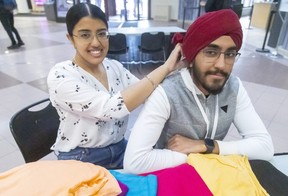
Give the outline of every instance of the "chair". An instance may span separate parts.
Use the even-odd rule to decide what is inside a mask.
[[[56,139],[57,135],[58,127],[60,122],[59,117],[55,108],[51,104],[50,100],[48,98],[41,101],[35,103],[24,108],[12,116],[10,123],[10,129],[15,140],[23,156],[26,163],[32,162],[36,161],[45,156],[51,152],[50,148],[54,143]]]
[[[156,58],[160,59],[159,58],[159,54],[157,57],[156,54],[157,53],[162,52],[163,56],[162,54],[163,58],[161,60],[165,61],[166,60],[165,41],[165,36],[164,32],[146,32],[141,34],[140,42],[140,46],[138,46],[140,53],[140,62],[142,65],[143,55],[144,54],[155,54]],[[152,60],[153,63],[153,59],[151,56],[150,62]]]
[[[128,64],[128,52],[129,48],[127,45],[126,35],[121,33],[117,33],[109,36],[109,48],[107,57],[114,59],[115,59],[126,65]],[[126,55],[126,61],[121,61],[120,55]]]

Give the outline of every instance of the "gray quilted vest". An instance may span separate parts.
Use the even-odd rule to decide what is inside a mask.
[[[180,73],[179,72],[167,77],[161,85],[166,93],[171,107],[170,117],[169,118],[165,125],[161,135],[157,143],[157,148],[165,148],[168,140],[174,135],[178,134],[195,139],[204,139],[206,134],[207,126],[191,91],[185,85]],[[231,75],[225,86],[220,94],[218,94],[219,112],[218,120],[215,137],[211,139],[221,140],[225,137],[232,123],[235,114],[237,97],[239,86],[239,82],[237,78]],[[201,103],[204,110],[209,111],[208,118],[210,122],[209,130],[207,136],[210,139],[214,122],[215,113],[216,95],[211,95],[207,98],[202,95],[197,94],[198,98]]]

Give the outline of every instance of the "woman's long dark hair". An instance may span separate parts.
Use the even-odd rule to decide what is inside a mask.
[[[100,8],[95,5],[87,3],[78,3],[70,8],[67,13],[66,16],[66,25],[68,33],[68,34],[72,36],[74,34],[72,33],[75,26],[83,17],[85,17],[89,16],[95,19],[99,19],[104,22],[108,30],[108,25],[107,20],[105,14]]]

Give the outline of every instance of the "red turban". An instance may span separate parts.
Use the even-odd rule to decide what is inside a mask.
[[[182,43],[182,47],[183,53],[188,62],[192,62],[199,51],[207,46],[212,42],[222,36],[226,35],[231,37],[235,44],[238,50],[240,50],[242,43],[242,37],[243,37],[241,25],[238,17],[236,13],[230,9],[225,9],[217,11],[210,12],[203,15],[196,19],[190,26],[184,36],[177,32],[172,39],[173,44]]]

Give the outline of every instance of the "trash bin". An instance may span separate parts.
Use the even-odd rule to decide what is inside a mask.
[[[49,0],[51,1],[46,1],[44,4],[44,9],[47,20],[52,21],[56,21],[56,10],[55,1],[53,1]]]

